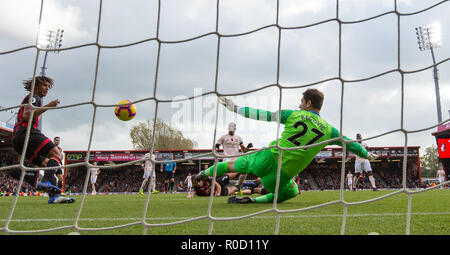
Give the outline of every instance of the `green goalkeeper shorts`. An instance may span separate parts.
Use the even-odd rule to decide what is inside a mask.
[[[238,173],[242,173],[251,174],[255,175],[261,178],[261,183],[265,189],[271,193],[275,193],[276,184],[277,176],[277,163],[270,149],[265,149],[267,150],[262,150],[255,153],[243,156],[237,158],[235,162],[235,168]],[[280,171],[280,175],[279,194],[281,194],[288,199],[294,197],[298,194],[298,186],[292,178],[288,176],[282,171]]]

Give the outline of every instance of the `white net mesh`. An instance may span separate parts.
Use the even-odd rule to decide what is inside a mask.
[[[100,104],[95,100],[97,88],[98,72],[101,60],[101,51],[105,49],[114,49],[125,48],[149,42],[157,43],[156,68],[154,72],[154,87],[152,96],[140,98],[132,103],[148,101],[153,101],[155,105],[154,117],[158,118],[159,104],[176,101],[157,98],[158,78],[160,73],[161,53],[161,46],[187,43],[210,36],[217,37],[217,46],[215,54],[215,81],[213,90],[182,100],[191,100],[209,95],[224,96],[234,96],[248,94],[270,88],[274,88],[279,91],[278,110],[281,110],[283,100],[283,91],[308,87],[332,81],[338,83],[340,88],[340,121],[339,130],[343,130],[344,107],[345,103],[344,95],[349,84],[366,81],[389,75],[393,73],[400,75],[401,79],[401,105],[400,128],[388,131],[365,139],[370,140],[398,132],[404,135],[404,150],[402,174],[402,189],[377,198],[359,202],[346,202],[344,195],[345,163],[341,165],[340,199],[304,208],[288,210],[279,209],[276,199],[279,193],[275,193],[275,201],[272,208],[238,217],[218,217],[212,215],[212,207],[214,198],[211,194],[206,215],[187,219],[183,219],[169,223],[149,223],[146,218],[147,213],[151,205],[150,200],[151,192],[147,196],[142,219],[125,224],[99,228],[86,228],[80,227],[80,216],[84,206],[89,179],[89,174],[85,178],[82,198],[79,202],[79,209],[74,222],[64,226],[54,228],[37,230],[16,230],[8,228],[20,197],[18,191],[11,207],[9,215],[1,229],[4,233],[34,233],[47,232],[64,229],[74,229],[78,231],[96,231],[117,229],[137,225],[143,225],[145,234],[149,228],[155,227],[177,225],[200,220],[209,220],[210,226],[208,233],[213,235],[214,229],[214,223],[218,221],[230,221],[262,215],[271,212],[276,214],[276,225],[273,233],[278,235],[280,226],[280,217],[284,214],[307,211],[341,203],[344,207],[340,234],[346,234],[347,213],[349,207],[370,203],[400,194],[406,194],[408,198],[407,216],[405,234],[410,234],[412,196],[418,193],[426,191],[430,189],[416,191],[408,190],[406,186],[407,170],[406,166],[408,138],[411,134],[433,129],[438,125],[431,126],[412,131],[405,128],[404,111],[405,76],[424,71],[448,62],[449,58],[444,59],[436,64],[413,70],[402,70],[401,56],[401,39],[402,19],[447,6],[449,1],[441,1],[410,13],[403,13],[398,10],[398,2],[394,0],[392,9],[376,15],[355,20],[346,20],[341,17],[339,0],[335,2],[335,14],[333,18],[325,19],[309,24],[297,26],[283,26],[279,24],[280,14],[280,1],[276,1],[276,15],[274,23],[236,34],[225,34],[220,31],[220,25],[221,5],[225,2],[218,0],[216,4],[215,23],[215,30],[204,34],[182,40],[165,41],[160,38],[160,13],[165,1],[158,1],[156,36],[147,39],[119,45],[103,45],[98,41],[101,31],[102,11],[104,7],[103,1],[99,1],[99,7],[96,40],[92,43],[78,45],[61,49],[62,53],[85,47],[94,46],[97,50],[91,100],[58,107],[55,109],[90,105],[94,108],[93,112],[87,153],[85,162],[68,165],[64,167],[75,167],[79,166],[92,167],[88,160],[91,148],[94,126],[99,108],[112,108],[115,104]],[[225,39],[240,38],[254,33],[275,28],[278,35],[276,45],[277,54],[276,67],[276,80],[274,84],[260,86],[256,89],[235,93],[219,93],[220,59],[222,55],[221,42]],[[337,51],[338,73],[327,78],[292,86],[284,85],[280,83],[281,63],[281,50],[283,38],[286,32],[314,28],[325,24],[333,24],[338,26],[337,33],[338,40]],[[397,50],[396,63],[393,68],[381,71],[374,75],[357,79],[345,79],[343,73],[343,66],[345,62],[343,58],[343,29],[347,26],[374,21],[387,17],[395,17],[396,46]],[[29,49],[36,49],[36,54],[33,77],[37,76],[39,53],[46,50],[36,46],[38,43],[36,38],[36,45],[0,52],[0,57]],[[20,164],[0,168],[3,171],[19,167],[21,169],[20,186],[22,185],[26,171],[36,171],[36,168],[26,167],[24,163],[25,159],[21,157]],[[214,134],[214,142],[217,136],[219,104],[217,104]],[[134,164],[138,161],[112,166],[102,166],[101,169],[116,168]],[[214,156],[216,164],[222,156],[214,152],[201,155],[194,158],[210,155]],[[20,107],[12,106],[1,110],[6,111]],[[40,21],[45,1],[41,2]],[[277,130],[277,139],[281,128],[278,121]],[[281,161],[279,157],[278,174],[279,179]],[[281,151],[286,150],[278,145],[274,146]],[[183,162],[190,159],[182,159],[175,162]],[[30,126],[28,126],[27,141],[29,136]],[[340,141],[346,143],[341,134]],[[346,154],[344,149],[343,163]],[[162,163],[157,160],[152,163]]]

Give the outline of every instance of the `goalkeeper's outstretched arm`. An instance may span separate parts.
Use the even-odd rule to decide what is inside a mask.
[[[356,142],[351,142],[349,143],[345,143],[346,149],[349,150],[355,154],[362,158],[371,159],[377,158],[378,156],[372,153],[369,153],[360,143]],[[335,138],[340,137],[339,132],[336,128],[332,127],[332,134],[331,138]],[[333,145],[338,145],[342,147],[344,146],[340,140],[329,143]],[[350,141],[351,139],[345,136],[343,136],[344,141],[345,140]]]
[[[225,97],[219,97],[219,103],[220,103],[225,106],[228,110],[235,112],[244,117],[251,119],[270,122],[277,122],[278,120],[279,111],[275,112],[247,107],[241,107],[235,104],[232,100]],[[291,111],[281,111],[281,123],[284,123],[285,118],[288,116]]]

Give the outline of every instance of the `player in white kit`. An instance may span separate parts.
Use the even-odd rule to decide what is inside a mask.
[[[189,195],[192,191],[193,186],[191,185],[193,185],[192,181],[192,177],[191,173],[188,173],[188,174],[184,182],[186,185],[187,183],[187,191]]]
[[[353,187],[353,175],[350,170],[349,170],[347,174],[347,182],[349,191],[352,191]]]
[[[94,166],[97,166],[97,162],[93,162],[94,167],[91,168],[90,169],[90,180],[92,192],[92,195],[95,195],[96,193],[96,189],[95,185],[97,180],[98,174],[100,173],[100,169],[97,167]]]
[[[361,173],[364,172],[368,175],[372,188],[375,192],[377,189],[375,183],[374,177],[373,177],[371,165],[369,160],[367,159],[362,158],[356,155],[355,156],[355,175],[353,181],[353,190],[356,190],[358,184],[359,178]],[[360,141],[362,138],[361,134],[357,133],[356,137],[358,141],[367,151],[368,145],[364,142]]]
[[[156,171],[153,170],[153,165],[151,161],[150,162],[150,158],[154,160],[156,159],[155,153],[150,156],[150,153],[146,153],[144,156],[145,160],[143,165],[142,166],[144,170],[143,181],[141,185],[139,190],[140,194],[144,194],[143,190],[145,186],[148,181],[150,176],[152,175],[152,179],[150,185],[150,190],[152,193],[155,189],[156,185]]]
[[[223,147],[223,151],[225,156],[229,156],[234,155],[239,156],[240,152],[239,150],[241,149],[242,153],[246,153],[249,149],[253,147],[252,143],[249,143],[246,148],[241,137],[235,134],[236,129],[236,125],[233,121],[228,124],[228,133],[222,136],[217,140],[216,145],[216,149],[219,149],[221,144]],[[238,185],[240,185],[245,181],[246,175],[244,174],[240,174],[239,177]],[[228,158],[224,158],[224,162],[229,161],[232,157]],[[235,176],[230,176],[231,179]]]
[[[437,172],[436,176],[439,180],[439,184],[441,184],[445,182],[445,171],[443,169],[442,164]],[[445,188],[444,187],[444,185],[440,186],[441,189]]]

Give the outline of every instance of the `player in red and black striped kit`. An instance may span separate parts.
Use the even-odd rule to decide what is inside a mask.
[[[32,115],[32,108],[29,103],[36,107],[42,107],[42,98],[46,96],[48,92],[53,86],[53,80],[45,76],[36,76],[35,81],[34,92],[31,94],[33,79],[23,81],[24,89],[30,92],[22,101],[14,128],[13,135],[13,147],[17,153],[22,154],[26,139],[27,129],[31,124],[29,137],[25,152],[25,158],[30,162],[35,165],[43,167],[53,167],[60,166],[62,156],[57,146],[38,129],[40,116],[48,109],[36,109]],[[55,175],[56,169],[52,170],[46,170],[44,175],[41,181],[37,183],[37,189],[45,191],[49,193],[49,203],[72,203],[76,199],[67,197],[60,197],[61,191],[57,186],[57,181]],[[59,103],[59,99],[54,99],[43,107],[56,107]]]

